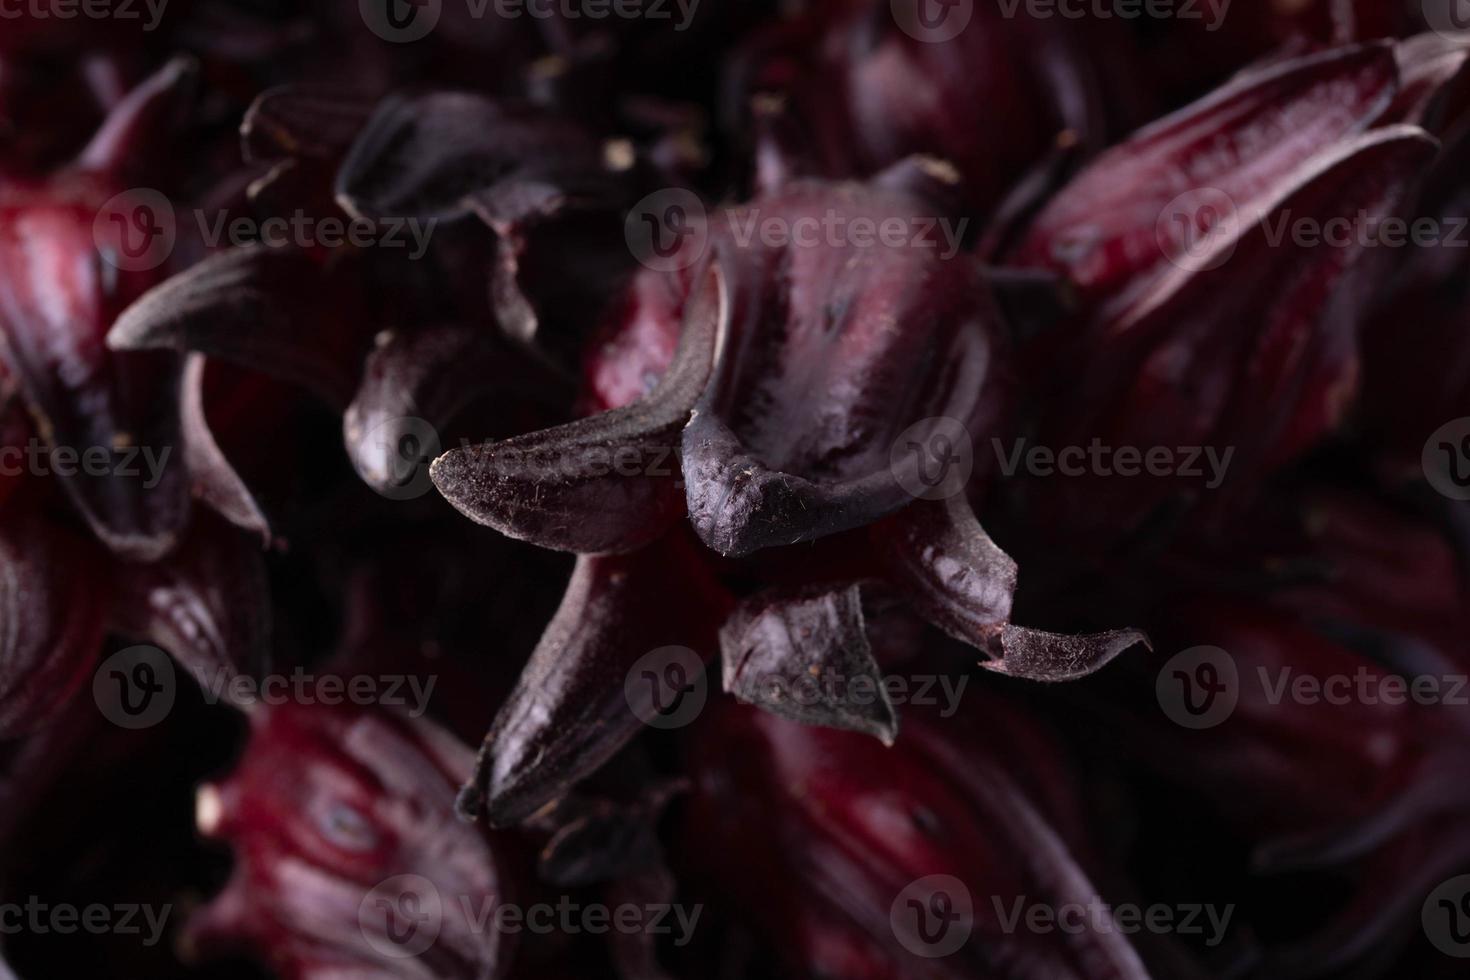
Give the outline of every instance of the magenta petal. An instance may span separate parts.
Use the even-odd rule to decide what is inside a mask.
[[[866,733],[891,746],[898,733],[898,717],[885,686],[883,673],[874,657],[867,638],[858,585],[838,589],[811,589],[795,594],[765,592],[742,602],[720,630],[724,690],[741,700],[793,721]]]
[[[17,522],[13,520],[0,533],[0,738],[12,738],[40,727],[83,681],[100,648],[103,632],[102,609],[107,597],[99,558],[84,543],[35,515],[27,515]]]
[[[710,271],[687,309],[683,334],[674,361],[654,392],[639,402],[552,429],[475,447],[452,450],[433,462],[431,473],[436,487],[462,514],[513,537],[546,547],[586,554],[624,552],[640,547],[660,535],[680,517],[681,503],[676,485],[678,436],[707,380],[714,346],[728,323],[728,300],[719,270]]]

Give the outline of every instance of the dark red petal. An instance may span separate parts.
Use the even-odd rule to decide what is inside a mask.
[[[499,843],[454,815],[454,785],[468,773],[472,756],[467,748],[429,722],[353,707],[289,704],[262,707],[251,715],[252,737],[236,770],[226,781],[200,789],[196,814],[201,834],[231,843],[239,861],[225,890],[190,918],[185,947],[202,954],[251,950],[285,976],[412,976],[436,980],[502,977],[508,969],[515,938],[501,929],[483,928],[476,918],[494,903],[517,901]],[[388,922],[385,914],[395,910],[403,915],[440,913],[433,921]],[[438,933],[421,949],[414,942],[435,925]]]
[[[441,493],[462,513],[507,535],[543,546],[585,554],[624,552],[642,546],[662,534],[681,515],[676,448],[680,432],[705,385],[717,339],[728,327],[729,301],[720,271],[712,268],[703,281],[697,299],[689,303],[678,353],[656,389],[642,401],[549,430],[475,447],[452,450],[433,462],[430,474]]]
[[[1261,195],[1274,196],[1298,167],[1338,141],[1361,132],[1382,115],[1397,91],[1393,46],[1385,43],[1338,49],[1278,63],[1245,73],[1203,99],[1145,127],[1121,145],[1102,155],[1067,185],[1039,215],[1014,258],[1019,264],[1050,267],[1069,276],[1089,304],[1129,298],[1170,265],[1159,240],[1160,222],[1171,202],[1188,192],[1208,189],[1226,194],[1243,213],[1253,213]]]
[[[108,597],[100,557],[79,540],[36,515],[12,515],[0,533],[0,739],[23,735],[46,723],[58,706],[69,698],[84,681],[100,649],[103,633],[103,609]]]
[[[169,354],[113,354],[103,344],[109,320],[133,283],[127,274],[104,263],[92,224],[99,211],[78,200],[54,200],[22,194],[0,198],[0,342],[43,443],[76,453],[78,460],[59,481],[96,534],[118,553],[141,559],[155,558],[171,549],[189,512],[177,410],[180,361]],[[88,472],[87,454],[106,453],[105,473]]]
[[[791,721],[864,732],[891,746],[898,733],[898,717],[885,686],[883,673],[873,654],[867,638],[858,585],[838,589],[810,589],[799,593],[765,592],[743,601],[720,629],[724,689],[743,702],[754,704]]]

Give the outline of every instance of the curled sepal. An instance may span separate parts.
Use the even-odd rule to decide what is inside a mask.
[[[13,738],[39,727],[82,683],[101,644],[106,593],[98,558],[85,543],[35,515],[27,515],[0,528],[0,738]]]
[[[871,533],[892,582],[928,621],[953,637],[990,655],[982,665],[996,672],[1037,681],[1064,681],[1082,677],[1094,672],[1137,643],[1149,644],[1146,634],[1127,628],[1090,635],[1061,635],[1015,626],[1009,620],[1017,579],[1017,565],[987,534],[962,496],[940,502],[921,502],[874,527]]]
[[[867,733],[890,746],[898,734],[898,716],[867,638],[859,585],[838,589],[810,589],[795,593],[764,592],[742,602],[721,628],[720,637],[724,690],[739,699],[793,721]]]
[[[461,795],[461,810],[497,826],[518,824],[599,768],[648,724],[670,722],[657,712],[672,699],[675,717],[688,706],[696,712],[706,685],[698,665],[715,654],[714,632],[725,600],[684,540],[672,537],[627,556],[586,556],[579,558],[561,605],[485,739],[472,780]],[[665,680],[678,673],[678,691],[663,690]]]
[[[154,563],[120,565],[108,612],[109,626],[119,632],[160,645],[179,661],[211,697],[228,691],[236,676],[262,677],[268,665],[271,600],[259,546],[236,528],[201,515],[174,553]]]
[[[193,495],[236,526],[259,537],[266,545],[272,540],[269,522],[258,502],[218,445],[206,417],[204,401],[204,378],[207,365],[203,354],[186,355],[181,386],[181,422],[186,466]]]
[[[496,980],[508,971],[515,936],[484,925],[496,902],[515,902],[516,888],[494,838],[455,818],[454,785],[469,771],[470,751],[437,726],[379,709],[288,703],[263,707],[251,715],[251,739],[235,771],[225,781],[200,787],[195,819],[202,835],[231,844],[238,861],[226,888],[189,919],[184,947],[193,956],[249,950],[265,959],[280,976],[316,980],[332,977],[407,978],[414,980]]]
[[[351,303],[344,309],[338,300],[346,284],[299,249],[247,246],[215,255],[171,278],[143,295],[120,315],[106,338],[113,350],[166,349],[203,352],[304,385],[335,406],[346,405],[356,384],[358,358]]]
[[[616,186],[615,175],[605,167],[599,142],[583,129],[540,110],[467,93],[441,92],[414,97],[392,97],[381,103],[356,139],[339,172],[336,189],[339,204],[350,214],[367,218],[412,217],[447,221],[470,212],[472,195],[485,195],[504,201],[517,197],[523,188],[550,185],[564,198],[600,199]]]
[[[1038,681],[1057,682],[1073,680],[1092,674],[1135,645],[1141,644],[1152,649],[1147,635],[1139,630],[1121,629],[1086,635],[1067,635],[1050,633],[1006,624],[992,640],[991,649],[994,659],[980,662],[982,666],[997,673]]]
[[[435,485],[451,504],[475,521],[540,546],[584,554],[619,553],[639,548],[666,531],[681,515],[681,495],[677,486],[679,434],[708,379],[717,338],[726,328],[730,307],[721,272],[712,266],[686,310],[685,323],[675,360],[654,391],[641,401],[561,426],[503,441],[453,450],[433,462],[431,473]]]

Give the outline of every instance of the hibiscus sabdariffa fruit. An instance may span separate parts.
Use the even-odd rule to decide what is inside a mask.
[[[468,802],[500,823],[522,818],[599,765],[642,727],[624,699],[621,678],[655,646],[625,622],[629,596],[653,594],[700,627],[670,636],[670,615],[661,616],[662,641],[714,656],[708,635],[735,597],[741,605],[719,636],[726,684],[737,695],[789,715],[794,707],[765,697],[757,680],[741,681],[741,664],[802,665],[805,670],[876,673],[854,588],[894,589],[936,626],[981,650],[992,670],[1052,681],[1088,673],[1142,638],[1132,630],[1065,638],[1008,622],[1017,569],[977,522],[969,500],[988,468],[968,451],[1004,427],[1011,391],[1006,340],[982,267],[960,244],[944,204],[958,179],[943,161],[915,157],[862,184],[801,180],[770,187],[744,206],[692,214],[698,225],[662,267],[638,273],[588,371],[594,388],[583,401],[606,409],[572,424],[499,442],[451,450],[432,464],[433,482],[452,504],[472,518],[522,540],[582,555],[565,603],[491,731]],[[715,555],[742,559],[750,570],[813,564],[801,596],[739,588],[722,602],[714,582],[733,567]],[[896,721],[832,702],[821,721],[894,739]],[[665,562],[640,557],[649,548],[678,550],[689,570],[671,589]],[[792,615],[811,625],[787,646],[769,626]],[[822,568],[821,555],[845,549],[863,553],[834,573]],[[681,541],[691,530],[707,550],[691,554]]]

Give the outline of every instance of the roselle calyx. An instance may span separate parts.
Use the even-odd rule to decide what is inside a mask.
[[[691,761],[696,785],[684,830],[698,844],[696,865],[739,918],[750,922],[781,963],[796,975],[885,977],[995,977],[1142,978],[1149,975],[1126,938],[1109,929],[1073,931],[1065,944],[1022,927],[1006,929],[997,913],[1023,897],[1044,904],[1102,902],[1084,870],[1075,799],[1065,777],[1055,778],[1055,745],[1024,716],[978,693],[977,727],[913,717],[903,740],[890,750],[863,735],[799,726],[751,709],[726,705],[691,732]],[[747,831],[755,820],[764,828],[758,844]],[[945,911],[948,922],[935,922],[933,910]]]
[[[1228,463],[1211,479],[1202,472],[1133,478],[1095,471],[1076,479],[1030,480],[1028,506],[1097,543],[1127,535],[1168,510],[1202,506],[1215,515],[1250,498],[1263,479],[1317,444],[1344,420],[1358,386],[1364,308],[1386,270],[1391,250],[1373,238],[1387,219],[1401,216],[1414,182],[1437,146],[1421,128],[1395,123],[1388,111],[1399,89],[1394,46],[1379,44],[1329,50],[1249,69],[1220,90],[1141,131],[1086,169],[1040,213],[1014,257],[1019,264],[1058,271],[1074,283],[1082,304],[1071,321],[1035,339],[1023,359],[1039,411],[1037,442],[1055,448],[1076,446],[1133,447],[1138,453],[1206,446]],[[1323,228],[1348,227],[1347,239],[1322,241]]]
[[[514,941],[498,929],[478,929],[468,917],[485,899],[506,900],[513,891],[498,845],[478,829],[457,819],[453,812],[454,785],[468,773],[469,751],[429,721],[405,719],[377,709],[290,704],[262,707],[251,715],[252,739],[232,776],[200,788],[196,815],[201,834],[231,844],[238,863],[226,888],[191,918],[185,943],[197,955],[240,950],[256,952],[286,978],[320,978],[343,975],[481,979],[506,975]]]

